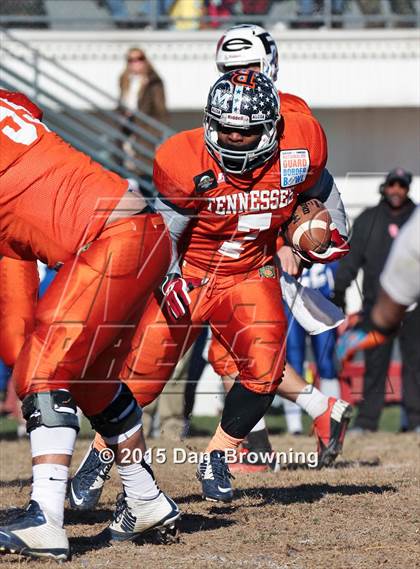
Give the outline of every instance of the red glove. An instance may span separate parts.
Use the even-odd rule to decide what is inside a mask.
[[[6,90],[0,89],[0,97],[26,109],[33,117],[41,121],[43,116],[43,111],[26,96],[22,93],[18,92],[14,92]]]
[[[161,290],[164,296],[166,305],[168,309],[169,317],[173,320],[177,320],[186,314],[191,301],[189,294],[193,289],[204,285],[209,279],[189,278],[183,278],[180,274],[172,273],[166,276],[161,286]]]
[[[327,264],[337,260],[347,255],[350,250],[349,244],[345,238],[340,235],[334,223],[330,224],[331,236],[330,245],[326,251],[322,253],[318,253],[314,251],[307,251],[303,252],[296,250],[296,252],[305,262]]]

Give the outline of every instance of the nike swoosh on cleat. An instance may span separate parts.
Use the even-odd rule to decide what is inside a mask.
[[[231,491],[231,488],[222,488],[219,486],[218,485],[218,490],[223,493],[227,493]]]
[[[70,486],[70,490],[71,492],[72,498],[74,501],[76,505],[82,505],[83,502],[83,498],[80,499],[75,496],[72,486]]]

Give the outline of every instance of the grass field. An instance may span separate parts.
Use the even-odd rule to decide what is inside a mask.
[[[235,499],[231,505],[218,505],[202,501],[194,464],[173,464],[173,447],[181,447],[188,451],[202,451],[208,438],[193,438],[179,444],[165,439],[153,439],[153,448],[164,448],[168,458],[166,464],[154,465],[155,473],[162,489],[176,500],[183,512],[178,543],[169,545],[141,544],[120,544],[110,547],[100,543],[95,538],[110,520],[119,486],[115,471],[107,485],[98,510],[88,514],[66,511],[66,522],[73,550],[73,560],[65,566],[71,568],[219,569],[324,569],[375,569],[381,567],[392,569],[413,569],[420,566],[420,497],[419,486],[420,464],[420,439],[418,435],[383,432],[364,436],[348,435],[343,456],[338,459],[334,468],[319,471],[302,467],[281,469],[278,473],[237,474],[234,481]],[[28,441],[3,440],[1,444],[1,522],[6,519],[11,507],[23,507],[30,491],[30,457]],[[273,445],[276,450],[312,451],[314,447],[314,438],[273,435]],[[73,464],[75,469],[87,447],[88,440],[83,438],[78,442]],[[1,567],[18,567],[22,560],[11,556],[0,558]],[[42,561],[42,567],[56,564]],[[31,566],[38,566],[41,562],[32,561]]]

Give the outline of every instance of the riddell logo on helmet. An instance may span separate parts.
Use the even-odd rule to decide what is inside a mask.
[[[248,88],[254,89],[256,85],[255,76],[255,72],[251,70],[246,71],[239,70],[233,73],[231,78],[231,82],[236,85],[245,86],[250,87]]]
[[[249,123],[249,118],[247,115],[237,114],[224,114],[223,118],[224,122],[229,123],[227,122],[245,123]]]

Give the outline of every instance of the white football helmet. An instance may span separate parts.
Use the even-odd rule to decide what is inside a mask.
[[[253,64],[260,64],[260,72],[269,76],[274,83],[277,79],[278,71],[278,53],[275,41],[269,33],[263,28],[257,25],[245,24],[232,27],[227,30],[218,42],[216,50],[216,64],[220,73],[225,73],[232,69],[236,69]]]

